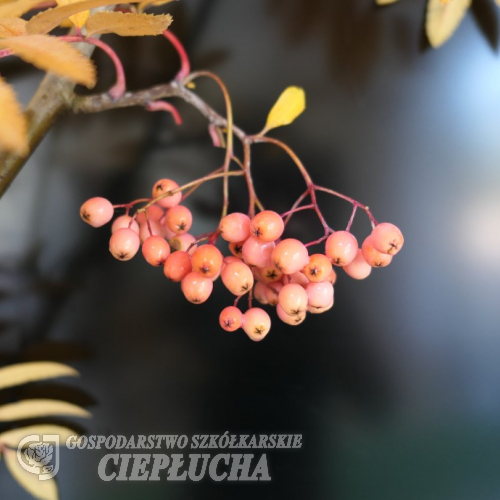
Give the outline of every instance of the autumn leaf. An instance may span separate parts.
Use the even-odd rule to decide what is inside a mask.
[[[459,25],[470,6],[472,0],[429,0],[427,5],[426,22],[426,30],[427,36],[431,45],[436,48],[444,44],[452,35]]]
[[[110,12],[98,12],[89,18],[86,25],[87,35],[89,36],[97,34],[114,33],[123,36],[134,36],[159,35],[168,28],[172,21],[172,16],[168,15],[137,14],[133,13]]]
[[[376,4],[379,5],[387,5],[395,3],[400,0],[376,0]]]
[[[69,17],[69,19],[76,27],[81,28],[84,26],[90,14],[90,10],[85,10],[87,11],[80,12],[74,15]],[[59,6],[63,6],[73,4],[82,0],[55,0]]]
[[[26,35],[26,21],[20,18],[12,17],[14,18],[4,18],[0,19],[0,38],[5,38],[18,36],[22,35]]]
[[[49,480],[40,481],[38,475],[27,471],[19,464],[16,451],[8,449],[6,449],[4,453],[6,465],[13,478],[28,492],[34,497],[40,500],[58,500],[58,493],[57,484],[53,478],[47,479]]]
[[[35,381],[67,376],[78,376],[78,372],[71,367],[60,363],[52,362],[30,362],[17,364],[0,368],[0,389],[2,389]]]
[[[9,85],[0,77],[0,108],[1,112],[0,127],[0,146],[6,150],[12,152],[22,155],[25,155],[28,151],[27,124],[27,120],[17,99],[13,88]]]
[[[0,421],[11,421],[32,418],[42,417],[52,415],[60,415],[80,417],[86,418],[90,417],[90,413],[86,410],[76,405],[64,401],[45,399],[31,399],[13,403],[7,404],[0,406]]]
[[[4,4],[0,5],[0,18],[4,18],[19,17],[29,11],[34,7],[39,4],[40,4],[40,0],[17,0]]]
[[[305,94],[302,88],[291,86],[286,89],[280,96],[269,113],[265,127],[265,131],[292,123],[305,109]]]
[[[118,2],[115,0],[84,0],[78,2],[44,11],[33,17],[28,21],[27,28],[28,34],[32,34],[47,33],[61,24],[66,19],[78,13],[100,7],[108,6],[110,5],[135,3],[134,0],[122,0]]]
[[[95,69],[92,62],[88,59],[77,49],[69,44],[51,36],[38,34],[5,39],[0,40],[0,48],[8,48],[12,50],[14,54],[20,57],[24,60],[45,71],[51,72],[91,88],[95,85],[96,81]]]
[[[149,7],[154,7],[164,5],[168,3],[170,3],[176,0],[144,0],[138,4],[138,10],[142,12],[145,9]]]
[[[28,436],[33,434],[44,435],[59,435],[59,445],[65,445],[69,437],[74,436],[79,436],[76,432],[69,428],[58,425],[48,424],[37,424],[35,425],[27,426],[6,431],[0,434],[0,442],[2,445],[17,449],[18,446],[21,440]]]

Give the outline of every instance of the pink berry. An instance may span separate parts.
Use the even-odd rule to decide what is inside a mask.
[[[170,254],[170,246],[163,237],[157,236],[149,236],[144,242],[142,246],[142,252],[145,259],[148,263],[154,266],[158,267],[164,265],[167,258]]]
[[[156,205],[152,205],[146,210],[148,215],[148,220],[158,222],[161,220],[165,213],[163,209]],[[146,212],[140,212],[136,218],[137,221],[140,225],[146,222]]]
[[[267,283],[272,283],[282,280],[283,273],[275,268],[273,265],[265,267],[261,268],[255,268],[254,271],[259,277],[261,280]]]
[[[268,304],[268,302],[266,294],[267,287],[263,284],[259,282],[257,282],[254,287],[253,293],[253,297],[260,303],[264,305]]]
[[[198,248],[196,244],[196,238],[192,235],[188,233],[185,233],[180,235],[176,235],[168,240],[171,247],[174,251],[188,251],[189,248],[189,254],[193,254],[196,250]]]
[[[380,252],[374,248],[373,243],[373,239],[371,235],[364,240],[362,247],[363,256],[366,262],[373,267],[384,267],[389,265],[392,260],[392,256],[388,254]]]
[[[242,253],[242,249],[244,244],[244,241],[240,241],[242,242],[238,242],[234,243],[235,242],[230,243],[228,247],[233,256],[235,256],[241,258],[243,257]]]
[[[272,255],[272,261],[275,267],[285,274],[292,274],[302,270],[307,265],[309,260],[308,251],[304,244],[298,240],[290,238],[291,239],[286,239],[277,244]]]
[[[107,199],[100,197],[95,197],[86,201],[80,208],[80,216],[85,222],[94,227],[100,227],[108,223],[112,219],[114,212],[113,205]]]
[[[260,267],[266,267],[272,265],[272,254],[275,247],[275,242],[265,242],[251,236],[243,243],[242,254],[244,261],[249,265]]]
[[[341,266],[345,266],[351,263],[356,258],[358,246],[358,243],[356,239],[350,232],[344,231],[337,231],[328,237],[325,246],[325,254],[331,260],[334,265]]]
[[[276,311],[278,316],[280,320],[287,324],[294,326],[301,324],[305,320],[306,316],[306,312],[305,311],[293,316],[288,315],[281,306],[279,303],[276,307]]]
[[[379,223],[373,230],[371,234],[373,247],[378,251],[382,253],[394,256],[400,251],[404,243],[404,238],[402,233],[399,228],[391,223]]]
[[[241,262],[242,264],[243,260],[242,259],[231,255],[232,256],[227,256],[223,258],[222,270],[229,264],[235,262]]]
[[[192,272],[191,256],[186,252],[180,251],[176,251],[169,255],[166,260],[164,267],[164,273],[166,277],[172,281],[176,282],[180,282],[187,275]]]
[[[276,306],[278,303],[280,290],[283,288],[283,284],[279,282],[275,282],[277,283],[272,283],[267,285],[266,290],[266,299],[268,304],[272,306]]]
[[[192,214],[190,210],[186,207],[181,205],[177,205],[169,209],[166,213],[164,221],[164,226],[172,231],[177,234],[182,234],[187,232],[191,228],[193,220]]]
[[[371,274],[372,268],[366,261],[363,256],[362,250],[358,248],[358,252],[356,258],[348,265],[343,267],[344,271],[353,279],[361,280],[366,278]]]
[[[137,222],[131,217],[127,215],[123,215],[116,218],[113,223],[111,229],[112,234],[119,229],[124,228],[129,228],[133,230],[137,233],[139,233],[139,226]]]
[[[261,341],[268,333],[271,326],[271,320],[267,312],[260,308],[250,308],[245,312],[244,317],[243,329],[252,341]]]
[[[309,281],[316,282],[320,282],[326,280],[330,275],[332,270],[333,270],[331,262],[329,258],[322,254],[315,254],[310,257],[309,262],[302,271]]]
[[[168,192],[179,188],[179,185],[175,181],[168,179],[161,179],[154,184],[152,191],[152,195],[154,199],[161,195]],[[182,192],[175,193],[176,194],[163,198],[156,202],[160,206],[165,208],[169,208],[173,207],[177,205],[181,202],[182,196]]]
[[[138,234],[130,228],[121,228],[112,234],[109,244],[109,249],[112,255],[119,260],[124,261],[130,260],[138,252],[140,245],[140,240]]]
[[[334,289],[332,284],[328,281],[324,281],[322,282],[310,283],[306,286],[305,290],[307,294],[308,298],[308,306],[312,309],[319,309],[327,307],[333,301],[334,297]]]
[[[335,284],[337,279],[337,274],[336,272],[332,267],[330,275],[328,276],[327,280],[333,285]]]
[[[213,278],[220,272],[222,265],[223,257],[220,251],[212,244],[207,244],[198,248],[192,255],[192,262],[193,270],[199,273],[206,278]]]
[[[288,276],[288,283],[297,284],[301,285],[302,286],[306,286],[309,282],[309,281],[305,274],[301,272],[297,272]]]
[[[159,236],[163,237],[164,233],[163,227],[161,226],[159,222],[153,221],[149,221],[149,227],[147,223],[139,224],[139,236],[142,243],[151,236]],[[151,233],[149,228],[151,228],[152,234]]]
[[[287,284],[280,290],[279,295],[278,303],[284,311],[284,312],[290,316],[298,315],[306,311],[308,302],[308,295],[305,289],[300,284]]]
[[[234,263],[227,264],[221,274],[222,281],[228,290],[235,295],[238,296],[242,295],[248,292],[253,288],[254,278],[251,270],[244,262],[232,262]]]
[[[181,282],[181,288],[184,295],[189,302],[196,304],[204,303],[209,297],[213,289],[213,284],[212,280],[203,276],[196,272],[191,272],[184,277]]]
[[[333,307],[334,303],[334,302],[333,298],[330,303],[326,306],[322,308],[318,308],[308,305],[307,311],[312,314],[320,314],[325,312],[329,310]]]
[[[233,243],[237,243],[246,240],[250,234],[250,220],[248,216],[242,213],[235,212],[224,217],[219,224],[219,229],[222,238],[226,241]]]
[[[284,231],[284,224],[283,220],[279,214],[273,211],[266,210],[257,214],[252,220],[250,226],[250,232],[252,236],[259,239],[259,240],[268,242],[275,241],[280,238]]]
[[[244,317],[241,311],[237,307],[233,306],[230,306],[223,309],[219,317],[220,326],[225,330],[231,332],[238,330],[242,326]]]

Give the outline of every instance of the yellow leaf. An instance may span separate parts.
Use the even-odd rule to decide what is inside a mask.
[[[28,34],[47,33],[58,26],[67,18],[78,13],[100,7],[119,4],[127,4],[134,3],[134,0],[121,0],[117,2],[117,0],[83,0],[78,2],[44,11],[33,17],[28,21],[27,28]]]
[[[0,48],[10,48],[14,54],[28,62],[45,71],[56,73],[58,75],[86,86],[90,88],[94,86],[96,82],[95,68],[92,62],[73,46],[54,37],[46,35],[29,35],[6,39],[0,39]]]
[[[290,86],[284,91],[274,105],[268,116],[265,129],[266,131],[274,128],[290,124],[305,110],[305,94],[302,88]]]
[[[16,451],[6,449],[5,452],[5,460],[8,470],[16,481],[27,491],[34,497],[40,500],[58,500],[58,493],[57,484],[53,478],[42,481],[39,480],[38,475],[31,473],[22,468],[18,461]]]
[[[426,22],[426,31],[430,44],[434,47],[438,47],[445,43],[451,36],[457,28],[471,4],[471,0],[429,0],[427,5]]]
[[[500,0],[495,0],[496,4],[500,7]]]
[[[78,376],[78,372],[71,367],[60,363],[50,362],[32,362],[28,363],[22,363],[0,368],[0,389],[23,384],[34,381],[65,376]]]
[[[0,5],[0,18],[4,18],[19,17],[31,10],[34,7],[39,4],[40,4],[40,0],[17,0],[4,4]]]
[[[20,18],[12,17],[14,18],[0,18],[0,38],[15,37],[15,36],[26,35],[26,21]]]
[[[79,28],[82,28],[85,24],[89,16],[90,12],[89,10],[85,10],[87,11],[80,12],[74,15],[69,17],[70,21]],[[69,5],[77,2],[82,0],[55,0],[59,6]]]
[[[143,0],[145,1],[141,1],[138,5],[138,10],[142,12],[145,9],[149,7],[154,7],[163,5],[171,2],[176,0]]]
[[[32,399],[4,405],[0,406],[0,421],[11,421],[30,418],[42,417],[52,415],[62,415],[89,418],[90,414],[87,410],[75,405],[64,401],[45,399]]]
[[[98,12],[89,18],[86,27],[87,36],[98,34],[113,33],[123,36],[134,36],[159,35],[168,28],[172,21],[172,16],[168,15],[137,14],[133,13],[110,12]]]
[[[376,0],[376,4],[379,5],[387,5],[395,3],[400,0]]]
[[[66,427],[48,424],[39,424],[37,425],[33,425],[7,431],[0,434],[0,443],[11,448],[17,449],[18,446],[21,440],[30,435],[35,434],[43,435],[44,434],[59,435],[60,440],[59,444],[63,447],[70,436],[79,436],[76,432]]]
[[[0,127],[0,146],[8,151],[23,155],[25,155],[28,151],[27,124],[27,120],[17,99],[13,88],[9,85],[0,77],[0,108],[1,112]]]

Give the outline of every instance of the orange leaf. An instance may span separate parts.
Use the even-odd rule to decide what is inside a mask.
[[[427,36],[431,45],[436,48],[445,43],[453,34],[460,24],[471,4],[471,0],[429,0],[427,5],[426,20],[426,30]]]
[[[78,28],[82,28],[85,24],[91,12],[87,10],[69,17],[71,23],[78,27]],[[60,6],[69,5],[80,1],[82,0],[56,0],[57,4]]]
[[[110,5],[135,3],[138,0],[84,0],[72,4],[47,10],[40,13],[29,20],[27,26],[27,32],[30,34],[47,33],[58,26],[63,21],[71,16],[80,12]]]
[[[90,88],[94,86],[96,82],[95,68],[90,60],[85,57],[79,50],[69,44],[49,35],[29,35],[0,40],[0,47],[12,49],[13,53],[42,70],[53,73],[86,86]]]
[[[160,6],[171,2],[176,0],[143,0],[145,1],[141,1],[138,5],[138,10],[142,12],[145,8],[152,7]]]
[[[114,33],[123,36],[134,36],[159,35],[168,28],[172,21],[172,16],[168,15],[137,14],[133,13],[110,12],[98,12],[89,18],[86,25],[87,35],[89,36],[97,34]]]
[[[1,111],[0,128],[0,143],[1,147],[8,151],[24,155],[28,152],[27,122],[22,110],[21,106],[17,100],[15,93],[12,87],[8,84],[0,77],[0,107]]]
[[[14,18],[6,18],[0,19],[0,38],[5,38],[18,36],[26,34],[26,21],[20,18]]]
[[[11,2],[0,5],[0,18],[20,17],[21,16],[32,9],[36,5],[40,4],[40,0],[16,0]]]

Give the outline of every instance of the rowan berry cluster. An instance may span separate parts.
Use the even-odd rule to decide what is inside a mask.
[[[318,241],[305,244],[295,238],[282,238],[289,217],[298,210],[317,207],[316,205],[296,207],[282,215],[270,210],[262,210],[252,217],[242,213],[233,213],[223,216],[215,232],[197,237],[189,233],[193,220],[191,211],[183,204],[182,188],[171,179],[160,179],[153,187],[151,199],[137,200],[128,204],[114,206],[104,198],[92,198],[83,204],[80,211],[82,219],[94,227],[100,227],[110,222],[117,208],[126,208],[126,213],[117,217],[112,224],[109,248],[112,255],[119,260],[126,261],[134,257],[142,246],[142,254],[147,262],[156,267],[162,267],[165,276],[175,282],[180,282],[182,291],[187,300],[195,304],[202,304],[211,296],[214,282],[220,277],[223,284],[236,297],[233,305],[226,307],[220,314],[220,325],[225,330],[231,332],[242,328],[253,341],[261,341],[271,328],[271,318],[264,309],[252,306],[252,300],[275,307],[277,315],[283,322],[292,325],[299,325],[305,320],[307,313],[316,314],[328,311],[334,305],[334,287],[337,277],[335,267],[342,267],[349,276],[359,280],[368,277],[373,267],[386,267],[403,246],[404,239],[400,230],[391,223],[378,223],[371,217],[373,230],[360,247],[356,238],[349,230],[355,211],[346,231],[337,231],[327,228],[325,236]],[[215,244],[219,237],[227,243],[230,255],[224,256]],[[309,254],[308,247],[324,242],[324,253]],[[237,305],[242,296],[248,296],[249,306],[244,314]],[[131,216],[129,211],[139,202],[146,203]]]

